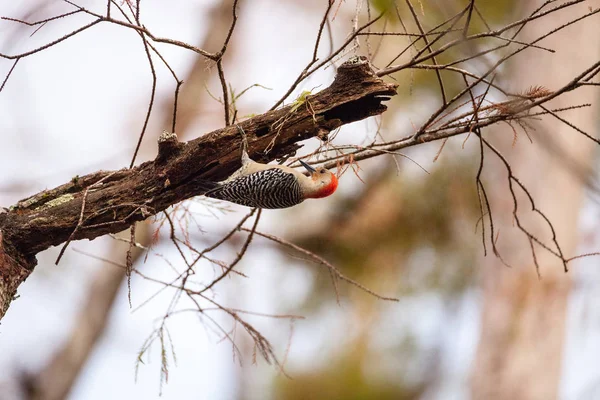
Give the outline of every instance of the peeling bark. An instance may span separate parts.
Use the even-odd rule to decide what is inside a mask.
[[[135,222],[148,218],[183,200],[203,194],[207,187],[207,181],[220,181],[240,167],[241,137],[236,126],[228,126],[187,142],[178,142],[174,136],[166,135],[160,136],[158,158],[133,168],[114,171],[98,171],[82,177],[75,177],[68,183],[36,194],[19,202],[0,216],[0,227],[3,242],[0,267],[0,319],[3,317],[20,283],[24,281],[35,265],[35,254],[48,248],[71,240],[91,239],[110,233],[120,232]],[[297,142],[316,136],[320,137],[342,125],[380,114],[388,108],[381,103],[396,94],[397,85],[386,83],[375,75],[365,58],[358,58],[342,64],[332,85],[315,95],[308,96],[304,103],[292,105],[254,117],[239,124],[248,136],[250,156],[257,161],[268,162],[293,153],[300,147]]]

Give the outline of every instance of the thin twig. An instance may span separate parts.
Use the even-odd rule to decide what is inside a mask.
[[[68,246],[75,236],[79,229],[83,226],[84,220],[84,215],[87,197],[90,190],[95,188],[99,186],[106,180],[115,174],[117,172],[113,172],[105,176],[96,182],[92,184],[86,188],[82,197],[82,202],[81,209],[78,222],[76,226],[66,242],[61,249],[55,263],[57,266]]]
[[[308,256],[319,263],[325,266],[333,273],[335,277],[347,282],[353,285],[367,293],[381,300],[393,301],[397,302],[399,299],[392,297],[388,297],[380,295],[356,281],[346,276],[333,265],[318,255],[288,241],[279,237],[257,231],[256,230],[255,234],[295,250]],[[241,230],[249,232],[249,230],[245,228],[241,228]]]

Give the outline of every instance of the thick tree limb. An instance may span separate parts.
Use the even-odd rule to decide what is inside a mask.
[[[159,140],[159,153],[156,159],[133,168],[116,171],[100,171],[81,177],[75,177],[70,182],[53,189],[41,192],[21,201],[0,216],[0,232],[2,239],[0,251],[0,319],[4,315],[20,283],[25,279],[36,264],[35,256],[38,252],[70,240],[91,239],[110,233],[120,232],[136,221],[143,220],[183,200],[202,194],[207,188],[206,181],[217,181],[225,178],[240,166],[240,136],[236,126],[229,126],[184,143],[178,141],[174,135],[163,134]],[[384,82],[374,74],[365,58],[356,58],[340,66],[333,84],[317,94],[307,97],[304,103],[292,105],[257,116],[239,124],[248,135],[250,156],[257,160],[267,162],[287,155],[299,148],[296,142],[329,132],[342,125],[383,113],[388,108],[381,103],[396,94],[396,85]]]

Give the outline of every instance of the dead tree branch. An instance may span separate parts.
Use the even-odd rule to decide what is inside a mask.
[[[145,219],[181,201],[202,194],[207,188],[205,182],[223,180],[240,166],[240,138],[236,126],[229,126],[184,143],[178,142],[175,135],[163,134],[159,140],[157,158],[133,168],[116,171],[99,171],[85,176],[73,178],[69,183],[41,192],[21,201],[0,215],[0,231],[3,239],[0,290],[2,318],[18,286],[35,266],[35,254],[51,246],[59,245],[69,240],[92,239],[105,234],[120,232],[135,222]],[[380,114],[388,108],[381,103],[395,94],[396,85],[386,83],[375,76],[366,60],[358,58],[341,66],[335,80],[329,88],[309,97],[311,107],[298,107],[293,110],[291,106],[265,113],[240,123],[249,138],[249,153],[254,159],[267,162],[293,153],[299,146],[297,142],[331,131],[345,124]],[[278,141],[272,145],[275,135]]]

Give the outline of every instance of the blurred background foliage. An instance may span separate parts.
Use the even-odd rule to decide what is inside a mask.
[[[325,257],[345,274],[371,288],[378,288],[378,292],[399,297],[402,303],[393,312],[402,313],[404,307],[414,307],[412,303],[405,303],[401,300],[429,293],[451,303],[451,299],[461,297],[465,291],[474,287],[477,275],[476,256],[481,250],[481,243],[476,240],[475,225],[479,217],[479,207],[473,183],[474,166],[469,160],[450,156],[437,162],[426,179],[414,179],[398,174],[393,162],[377,176],[369,176],[363,190],[352,198],[338,199],[338,212],[325,225],[323,229],[310,235],[290,239],[295,242]],[[369,346],[370,339],[382,325],[367,323],[384,318],[391,311],[387,305],[350,285],[340,284],[344,313],[360,315],[364,332],[356,337],[324,367],[294,372],[291,380],[281,375],[278,381],[276,398],[302,399],[403,399],[418,398],[432,375],[423,373],[422,380],[406,379],[402,371],[415,364],[429,363],[435,349],[421,349],[409,332],[394,332],[393,345],[383,348]],[[296,312],[307,317],[325,307],[335,306],[336,298],[331,282],[322,275],[301,309]],[[370,379],[365,373],[373,361],[383,357],[394,358],[393,379]],[[456,150],[447,149],[449,155]]]

